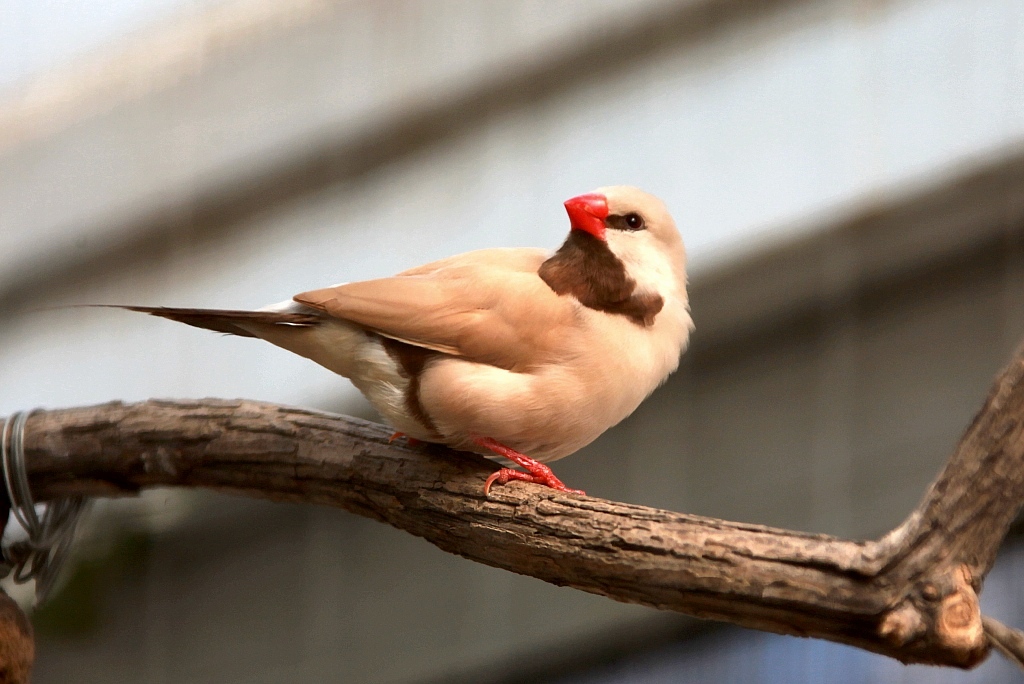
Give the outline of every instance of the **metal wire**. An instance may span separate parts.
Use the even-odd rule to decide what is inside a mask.
[[[11,505],[11,512],[28,535],[28,539],[0,546],[3,561],[0,565],[0,578],[13,573],[14,582],[23,583],[35,578],[36,605],[42,603],[55,582],[71,547],[79,520],[87,505],[87,500],[82,496],[66,497],[48,502],[41,517],[38,513],[29,487],[24,448],[24,431],[28,419],[36,411],[18,412],[7,418],[0,433],[0,458],[5,486]]]

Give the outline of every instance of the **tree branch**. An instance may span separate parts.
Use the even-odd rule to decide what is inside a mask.
[[[482,458],[437,447],[417,448],[388,443],[388,429],[354,419],[248,401],[153,401],[41,412],[30,418],[25,436],[30,478],[35,495],[42,499],[68,494],[117,497],[155,486],[201,487],[275,500],[328,504],[385,522],[472,560],[616,599],[774,632],[831,639],[911,662],[970,667],[984,659],[990,649],[977,604],[982,581],[1024,498],[1024,353],[997,378],[989,397],[935,483],[905,522],[878,541],[856,541],[730,522],[579,496],[563,495],[535,485],[512,483],[483,496],[483,480],[494,467]],[[1014,648],[1013,629],[998,638],[1001,648]]]

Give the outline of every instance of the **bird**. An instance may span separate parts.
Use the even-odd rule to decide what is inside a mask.
[[[382,278],[335,285],[303,292],[286,301],[254,310],[201,309],[124,305],[115,306],[223,333],[258,338],[313,361],[351,381],[401,436],[481,454],[520,468],[502,467],[486,479],[483,490],[486,498],[494,485],[518,481],[537,483],[565,493],[584,494],[565,485],[546,464],[572,454],[630,415],[678,366],[693,327],[686,287],[686,250],[674,221],[663,201],[635,187],[611,185],[564,201],[570,224],[568,236],[556,251],[532,248],[490,248],[452,256]]]

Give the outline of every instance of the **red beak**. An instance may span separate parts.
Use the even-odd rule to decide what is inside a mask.
[[[604,220],[609,214],[607,199],[604,195],[596,193],[588,193],[567,200],[564,204],[570,219],[570,225],[573,230],[582,230],[601,240],[605,240],[605,225]]]

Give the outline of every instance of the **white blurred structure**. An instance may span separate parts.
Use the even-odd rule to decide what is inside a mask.
[[[600,185],[630,183],[662,196],[673,210],[690,248],[696,337],[683,370],[636,415],[558,471],[593,494],[723,517],[852,535],[876,535],[912,507],[983,397],[989,378],[1024,332],[1024,8],[1020,0],[693,0],[511,1],[447,0],[160,2],[148,10],[160,20],[139,29],[139,6],[112,2],[121,18],[61,44],[100,45],[79,56],[4,45],[0,64],[0,411],[165,396],[234,396],[359,411],[355,390],[325,370],[271,347],[122,312],[50,307],[88,302],[253,308],[318,285],[377,276],[466,249],[502,245],[557,246],[567,227],[561,200]],[[40,646],[37,682],[112,682],[527,681],[702,626],[470,564],[389,529],[330,510],[263,505],[220,497],[160,493],[147,499],[169,516],[151,535],[145,565],[90,595],[99,616],[76,638],[56,634]],[[26,24],[47,31],[36,10],[23,10]],[[0,37],[18,35],[16,11]]]

